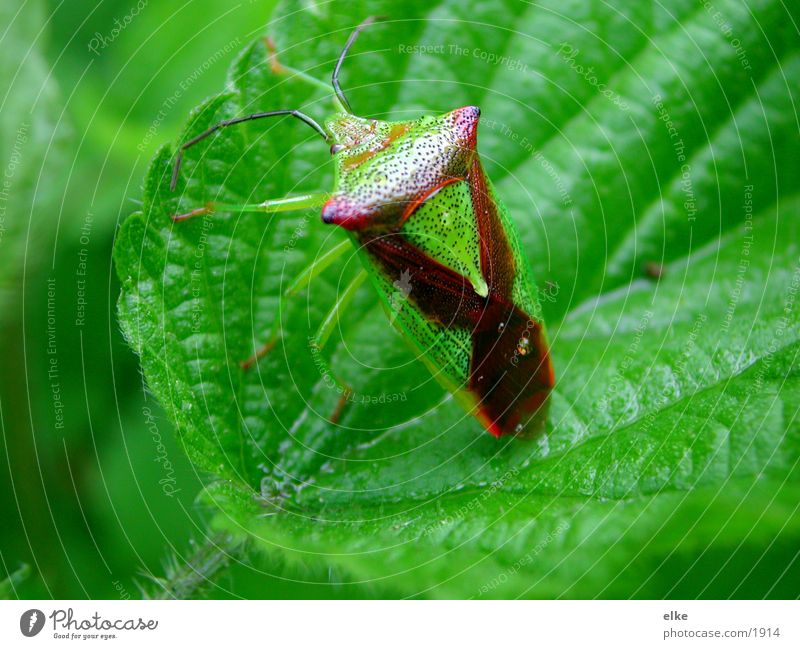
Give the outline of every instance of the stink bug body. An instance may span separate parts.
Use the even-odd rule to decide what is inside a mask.
[[[177,154],[171,186],[178,182],[182,151],[223,127],[256,118],[289,115],[305,122],[328,142],[335,160],[335,182],[332,192],[291,197],[250,205],[210,204],[173,218],[177,221],[218,210],[274,212],[319,206],[323,222],[346,229],[359,252],[364,268],[333,310],[341,311],[366,276],[370,278],[394,324],[409,338],[436,379],[495,436],[521,432],[540,419],[554,380],[537,293],[515,226],[484,171],[476,147],[480,110],[469,105],[438,116],[425,116],[413,121],[388,122],[354,116],[337,80],[343,59],[361,29],[374,20],[369,18],[352,33],[335,67],[332,80],[339,112],[325,122],[324,127],[297,110],[279,110],[226,120],[185,143]],[[347,247],[338,246],[295,282],[294,289],[325,269]],[[321,83],[278,63],[272,56],[272,70],[293,74],[313,83]],[[332,315],[318,332],[317,343],[323,346],[331,330]],[[249,365],[274,345],[274,338],[243,365]]]

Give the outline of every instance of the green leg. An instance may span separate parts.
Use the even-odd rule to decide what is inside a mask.
[[[361,285],[367,276],[367,272],[362,269],[347,287],[320,326],[314,338],[314,344],[317,349],[322,349],[328,340],[339,320],[340,315],[352,301]]]
[[[276,313],[269,338],[261,347],[256,349],[250,357],[239,363],[240,367],[244,370],[248,370],[255,365],[258,361],[269,353],[275,346],[279,337],[281,314],[283,310],[284,299],[285,295],[280,295],[278,309]]]
[[[339,320],[340,314],[349,306],[368,273],[362,269],[347,287],[319,327],[312,343],[317,350],[321,350],[326,344]],[[291,296],[291,286],[281,297],[278,313],[270,340],[253,354],[250,358],[240,363],[243,370],[247,370],[273,349],[277,341],[280,321],[280,316],[284,299]],[[329,419],[334,424],[338,423],[352,393],[352,388],[344,382],[335,377],[336,382],[345,387]],[[333,262],[329,258],[338,258],[347,247],[340,244],[324,257],[326,266]],[[313,266],[304,272],[305,276],[312,277],[319,273],[312,272]],[[320,265],[319,260],[315,266]],[[350,244],[346,240],[344,244]]]
[[[327,252],[314,263],[302,271],[297,278],[281,295],[278,308],[270,337],[267,342],[258,349],[247,359],[239,363],[243,370],[249,369],[272,350],[277,342],[280,330],[280,320],[284,304],[287,299],[293,297],[299,290],[307,285],[316,277],[336,261],[351,245],[350,240],[345,240]],[[345,290],[345,296],[352,286]],[[341,299],[336,305],[341,305]],[[330,331],[325,338],[330,337]],[[329,315],[326,321],[332,316]],[[337,321],[333,321],[332,326]]]
[[[330,266],[344,254],[348,249],[352,249],[352,244],[349,239],[345,239],[316,260],[313,264],[305,268],[289,286],[285,292],[286,297],[294,295],[309,284],[312,280],[324,272]]]
[[[340,315],[350,304],[367,276],[367,272],[362,269],[347,287],[320,326],[315,336],[313,344],[317,350],[321,350],[326,344],[339,320]],[[334,378],[339,385],[343,386],[342,393],[329,418],[331,423],[338,424],[352,394],[353,390],[346,382],[341,380],[334,374]]]
[[[187,220],[194,217],[206,215],[221,211],[240,212],[252,212],[273,213],[304,209],[322,206],[328,199],[330,195],[323,193],[313,193],[276,199],[269,199],[261,203],[245,204],[231,204],[215,202],[208,202],[204,206],[182,214],[173,215],[172,219],[176,222]]]
[[[330,85],[302,71],[279,62],[277,57],[275,45],[271,38],[267,38],[266,43],[268,51],[268,58],[272,72],[277,75],[300,80],[327,93],[331,93],[333,89]],[[336,111],[345,113],[350,112],[342,104],[338,97],[334,94],[332,98]]]

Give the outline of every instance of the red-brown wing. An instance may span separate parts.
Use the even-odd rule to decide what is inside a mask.
[[[516,432],[519,426],[527,424],[526,418],[536,412],[545,401],[554,381],[551,361],[540,323],[513,304],[513,286],[517,270],[513,254],[495,202],[488,189],[488,182],[477,154],[470,168],[468,176],[479,238],[481,269],[489,290],[489,301],[491,308],[486,309],[483,317],[489,325],[477,328],[472,337],[473,346],[470,373],[470,387],[480,398],[480,416],[488,430],[496,436]]]
[[[468,179],[479,237],[481,270],[490,292],[506,301],[511,302],[513,282],[516,270],[514,260],[503,225],[499,217],[496,205],[489,192],[487,180],[478,155],[475,155],[468,174]]]

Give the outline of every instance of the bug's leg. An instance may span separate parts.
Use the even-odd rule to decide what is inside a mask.
[[[283,310],[283,305],[285,301],[293,296],[342,256],[344,252],[351,248],[350,240],[344,240],[323,255],[300,273],[297,277],[282,294],[270,337],[267,342],[258,349],[248,358],[240,363],[240,367],[245,370],[250,368],[271,351],[277,341],[280,328],[280,315]]]
[[[367,272],[362,269],[346,288],[336,303],[332,308],[318,329],[313,342],[314,348],[319,351],[324,347],[330,337],[338,322],[341,314],[350,304],[367,276]],[[342,393],[329,419],[332,423],[337,424],[353,392],[352,388],[345,382],[334,376],[338,384],[344,386]]]
[[[184,213],[172,215],[172,220],[176,222],[187,220],[194,217],[206,215],[221,211],[242,212],[252,212],[273,213],[304,209],[322,206],[328,199],[330,195],[323,193],[313,193],[276,199],[269,199],[260,203],[248,204],[231,204],[216,202],[208,202],[203,206]]]
[[[375,16],[369,16],[353,30],[337,60],[331,79],[331,83],[334,90],[334,100],[339,110],[348,113],[352,113],[351,107],[340,86],[339,75],[344,59],[361,31],[374,22],[382,18]],[[269,36],[265,41],[268,52],[268,58],[271,69],[275,74],[295,77],[315,86],[328,90],[328,85],[302,71],[279,63],[274,42]]]
[[[274,347],[277,342],[279,329],[280,315],[282,308],[279,306],[278,312],[272,327],[272,333],[269,338],[268,341],[259,348],[249,357],[239,363],[241,369],[246,371],[255,365],[258,361],[269,353]],[[280,300],[282,305],[283,296]]]
[[[268,36],[264,40],[268,52],[267,56],[270,68],[273,74],[291,79],[296,79],[329,93],[331,89],[328,84],[312,76],[301,70],[285,64],[278,59],[277,50],[276,46],[272,38]],[[336,109],[341,112],[348,112],[337,96],[334,94],[333,98]]]
[[[346,288],[323,321],[319,327],[314,338],[313,345],[320,351],[327,342],[338,323],[340,315],[349,305],[352,301],[361,285],[367,277],[367,272],[362,269]]]
[[[311,282],[312,280],[323,272],[346,252],[352,245],[348,239],[345,239],[324,254],[303,270],[285,291],[285,296],[290,296],[294,295]]]
[[[334,424],[338,424],[346,406],[350,399],[354,390],[345,384],[343,392],[336,404],[332,413],[329,417],[329,421]]]

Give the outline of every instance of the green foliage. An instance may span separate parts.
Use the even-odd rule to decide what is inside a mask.
[[[376,13],[392,19],[365,32],[343,74],[350,101],[359,114],[393,119],[477,103],[484,115],[478,141],[489,171],[518,225],[538,280],[548,284],[545,308],[557,377],[546,434],[535,440],[491,439],[442,392],[393,331],[373,297],[364,289],[321,356],[307,342],[357,264],[354,256],[316,280],[305,294],[279,307],[278,293],[307,265],[344,235],[319,223],[315,212],[279,217],[226,213],[173,226],[169,215],[210,201],[249,202],[330,186],[327,153],[309,131],[291,121],[255,122],[224,131],[189,152],[177,193],[168,191],[172,149],[156,154],[147,177],[143,209],[124,221],[114,255],[123,290],[119,305],[121,325],[192,461],[210,475],[207,496],[219,508],[218,525],[236,534],[244,528],[263,548],[289,562],[340,567],[346,581],[365,582],[408,595],[570,597],[797,596],[800,478],[800,365],[800,253],[796,97],[800,76],[797,13],[779,1],[715,2],[724,26],[699,2],[629,3],[617,8],[602,2],[463,3],[443,2],[356,2],[343,17],[327,5],[299,13],[287,2],[270,27],[281,61],[324,79],[356,18]],[[322,119],[330,104],[319,90],[271,73],[263,40],[246,49],[230,73],[229,90],[195,111],[184,138],[223,118],[274,108],[298,107]],[[276,348],[250,373],[237,365],[266,339],[278,314],[282,335]],[[354,392],[337,425],[329,421],[345,381]],[[412,45],[442,46],[423,55]]]
[[[66,179],[57,172],[65,166],[64,146],[69,129],[59,115],[61,98],[57,84],[51,76],[37,38],[40,33],[43,12],[38,3],[33,3],[24,11],[20,11],[20,2],[8,1],[0,6],[0,24],[5,25],[0,50],[0,86],[3,90],[3,98],[0,104],[0,205],[0,326],[10,317],[10,306],[20,293],[22,270],[25,261],[29,271],[48,256],[30,253],[51,249],[55,238],[59,199]]]
[[[119,221],[126,217],[141,194],[140,180],[158,143],[177,137],[187,110],[222,85],[229,62],[264,25],[272,7],[271,0],[234,7],[216,0],[194,0],[182,8],[151,2],[114,40],[96,54],[86,47],[96,33],[108,37],[136,3],[114,0],[87,5],[49,0],[11,0],[0,5],[0,77],[3,81],[3,99],[0,103],[0,209],[4,217],[0,239],[0,437],[1,580],[0,597],[38,598],[108,598],[137,596],[138,573],[160,573],[164,556],[185,554],[190,537],[203,535],[203,512],[192,505],[201,484],[152,396],[147,394],[137,360],[120,334],[116,312],[119,285],[110,259]],[[263,578],[244,576],[235,587],[247,580],[263,584]],[[86,317],[78,324],[80,298]]]
[[[29,565],[23,564],[11,573],[4,579],[0,580],[0,599],[10,599],[16,596],[20,586],[25,580],[29,578],[31,571]]]

